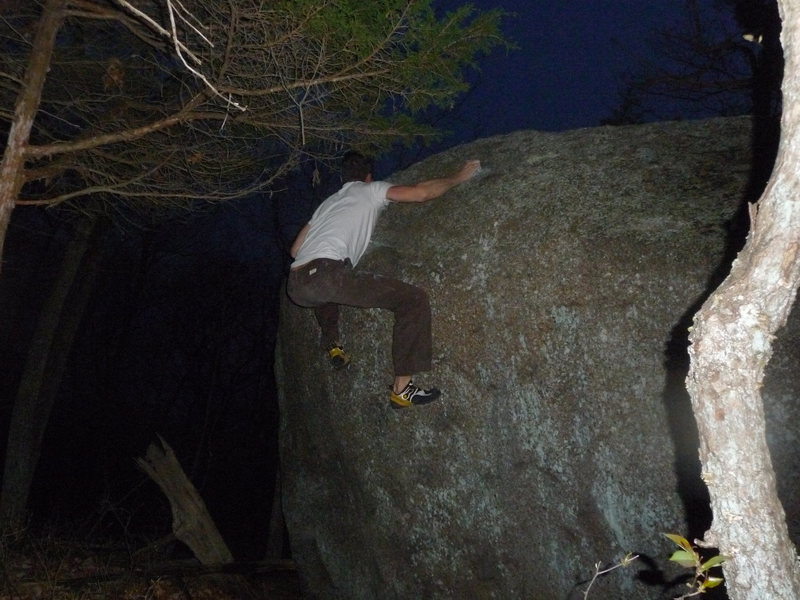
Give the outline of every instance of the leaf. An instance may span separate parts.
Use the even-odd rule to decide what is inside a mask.
[[[687,539],[679,535],[675,534],[664,533],[663,535],[669,539],[689,553],[696,554],[692,546]]]
[[[704,572],[716,566],[723,564],[729,557],[722,555],[718,555],[711,558],[703,563],[700,568],[700,572]]]
[[[720,577],[708,577],[701,585],[700,590],[713,588],[718,586],[725,580]]]
[[[689,568],[693,568],[697,563],[697,555],[693,552],[688,552],[680,550],[673,553],[669,559],[669,560],[677,563],[685,567]]]

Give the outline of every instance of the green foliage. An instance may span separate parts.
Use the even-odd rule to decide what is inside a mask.
[[[391,108],[416,112],[429,106],[448,107],[456,96],[468,88],[463,74],[466,67],[477,68],[476,58],[499,45],[511,47],[500,35],[500,22],[506,15],[500,8],[480,13],[469,3],[439,18],[435,14],[431,0],[345,0],[325,3],[318,0],[285,0],[273,8],[289,20],[296,31],[303,30],[307,45],[327,48],[328,55],[336,58],[327,65],[329,73],[362,73],[366,76],[348,90],[346,99],[353,113],[365,117],[386,107],[381,103],[392,99]]]
[[[679,547],[670,557],[670,560],[694,571],[691,581],[686,584],[691,591],[675,599],[680,600],[706,593],[710,589],[714,588],[723,583],[724,578],[710,574],[711,569],[721,566],[729,558],[723,555],[716,555],[704,561],[696,548],[685,538],[677,534],[666,533],[662,534]],[[617,563],[605,568],[601,569],[601,563],[595,563],[595,573],[584,591],[583,598],[587,600],[591,588],[599,577],[616,569],[627,566],[637,559],[638,555],[628,553]]]
[[[671,555],[670,560],[677,563],[686,568],[695,570],[692,580],[686,585],[693,591],[679,598],[687,598],[704,593],[708,590],[718,586],[725,581],[722,577],[711,575],[710,570],[715,567],[722,565],[729,558],[723,555],[717,555],[704,561],[697,550],[690,542],[680,535],[665,533],[664,535],[680,548]]]
[[[302,160],[333,158],[347,145],[375,153],[395,142],[436,135],[421,116],[428,107],[448,108],[467,87],[464,70],[477,67],[478,58],[496,47],[510,47],[500,33],[502,10],[478,11],[471,4],[438,16],[430,0],[236,0],[185,0],[172,6],[181,11],[177,22],[181,51],[165,33],[171,29],[158,2],[133,3],[148,18],[135,18],[120,5],[103,8],[103,19],[71,17],[60,34],[31,139],[25,177],[27,183],[17,204],[74,204],[85,210],[91,197],[143,206],[192,204],[197,197],[215,201],[267,188]],[[0,39],[7,51],[0,55],[0,73],[17,82],[27,60],[28,45],[19,42],[18,31],[34,29],[39,12],[32,9],[22,18],[0,22]],[[0,130],[9,130],[17,90],[10,85],[0,90]]]

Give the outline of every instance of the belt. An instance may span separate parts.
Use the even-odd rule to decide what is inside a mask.
[[[290,270],[294,272],[302,270],[310,267],[316,263],[320,261],[327,261],[338,262],[348,264],[350,263],[350,259],[339,260],[335,259],[327,258],[317,258],[305,263],[295,267],[291,267]]]

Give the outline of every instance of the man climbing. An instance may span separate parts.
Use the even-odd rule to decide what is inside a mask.
[[[432,352],[431,313],[427,293],[420,288],[386,277],[355,272],[354,268],[362,257],[371,239],[377,218],[389,202],[422,202],[437,198],[453,187],[471,178],[481,166],[478,160],[468,161],[455,173],[447,177],[428,180],[412,185],[395,185],[382,181],[372,181],[372,160],[354,151],[344,156],[342,167],[343,187],[324,201],[313,214],[311,219],[300,231],[291,248],[292,264],[287,286],[288,295],[298,306],[313,307],[322,332],[322,339],[332,365],[337,368],[348,366],[350,358],[342,346],[339,331],[339,305],[388,309],[394,313],[392,355],[395,377],[389,398],[394,408],[430,403],[441,395],[437,388],[423,389],[412,383],[413,374],[431,369]]]

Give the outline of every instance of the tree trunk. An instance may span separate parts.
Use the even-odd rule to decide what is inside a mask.
[[[61,270],[52,291],[43,306],[30,344],[10,419],[0,500],[0,528],[16,528],[23,522],[33,476],[40,456],[42,441],[69,356],[73,341],[90,296],[100,256],[100,243],[106,228],[95,218],[82,220],[64,254]]]
[[[702,544],[716,547],[730,558],[723,567],[729,597],[733,600],[795,600],[800,597],[800,571],[776,489],[775,475],[766,441],[764,410],[760,391],[776,332],[786,323],[800,280],[800,80],[800,6],[792,0],[779,0],[783,29],[781,36],[786,61],[783,92],[782,138],[773,174],[759,202],[751,211],[751,230],[745,247],[734,262],[729,276],[698,311],[690,338],[691,368],[686,382],[698,426],[703,477],[709,489],[714,518]]]
[[[282,504],[281,475],[279,465],[275,473],[275,485],[273,495],[268,531],[267,546],[265,554],[265,559],[270,560],[280,560],[283,556],[284,536],[285,520],[283,514]]]
[[[0,167],[0,257],[1,257],[7,229],[14,206],[23,183],[23,174],[25,163],[25,153],[38,107],[56,39],[56,35],[63,21],[67,0],[46,0],[31,50],[28,64],[17,100],[14,115],[8,135],[6,147]]]

